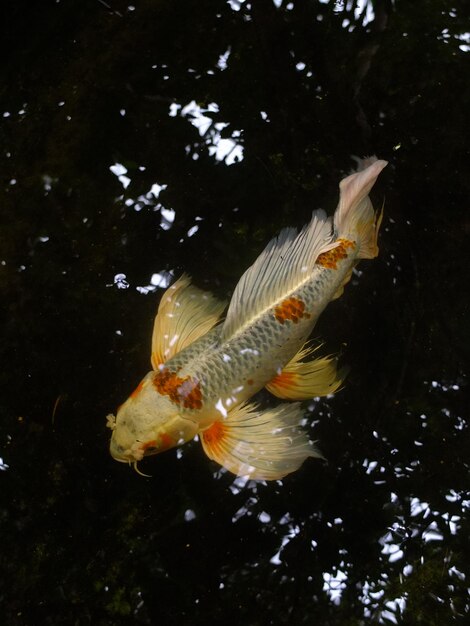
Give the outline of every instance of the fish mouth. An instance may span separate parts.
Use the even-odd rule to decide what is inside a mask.
[[[127,449],[120,445],[115,443],[111,438],[110,446],[109,450],[111,455],[113,459],[119,462],[126,463],[131,463],[136,462],[142,460],[144,453],[141,447],[141,443],[134,443],[132,447]]]

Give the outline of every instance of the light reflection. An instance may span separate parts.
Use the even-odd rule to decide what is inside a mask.
[[[161,288],[166,289],[170,285],[174,278],[174,271],[172,270],[168,271],[164,270],[159,271],[161,272],[153,273],[150,279],[150,284],[136,287],[137,291],[145,295],[152,292],[156,291],[157,288]]]
[[[232,9],[232,10],[237,12],[240,11],[241,7],[245,2],[245,0],[227,0],[227,2]]]
[[[281,541],[281,545],[279,549],[270,559],[270,563],[274,565],[280,565],[282,562],[281,555],[282,551],[287,544],[296,536],[300,533],[300,526],[291,522],[289,513],[286,513],[279,522],[280,525],[287,524],[287,531]]]
[[[220,55],[217,63],[217,67],[222,71],[224,71],[227,67],[228,63],[228,59],[231,53],[231,46],[229,46],[225,52],[226,53],[224,53]]]
[[[125,189],[130,185],[131,179],[125,175],[128,171],[126,167],[120,163],[116,163],[109,167],[110,171],[116,176],[121,183]]]
[[[196,513],[191,509],[187,509],[184,513],[184,518],[186,522],[192,521],[192,520],[196,519]]]
[[[119,289],[126,289],[130,286],[126,279],[126,274],[122,273],[119,273],[114,276],[114,285]]]
[[[166,209],[162,206],[160,209],[161,218],[160,227],[164,230],[169,230],[173,224],[175,220],[175,211],[172,209]]]
[[[0,457],[0,471],[5,471],[9,469],[9,465],[4,462],[3,460],[4,459]]]
[[[339,569],[334,573],[323,573],[323,578],[324,582],[323,589],[329,597],[333,604],[338,605],[340,604],[342,594],[345,588],[346,589],[347,574]],[[340,566],[344,566],[343,562]]]
[[[224,122],[214,122],[213,118],[215,113],[219,113],[219,105],[214,102],[209,103],[205,108],[201,107],[193,100],[184,106],[177,103],[171,103],[169,110],[169,116],[172,117],[180,116],[188,119],[193,126],[198,129],[199,135],[204,139],[204,143],[207,147],[210,156],[214,156],[217,161],[224,161],[226,165],[230,165],[243,160],[243,147],[240,142],[242,130],[233,130],[229,138],[226,137],[222,138],[221,131],[228,127],[230,123]],[[186,153],[196,160],[200,157],[197,151],[199,144],[195,143],[186,146]]]

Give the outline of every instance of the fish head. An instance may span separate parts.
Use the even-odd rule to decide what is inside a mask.
[[[141,382],[136,389],[123,404],[119,406],[116,416],[108,414],[107,425],[112,431],[110,446],[110,454],[116,461],[131,463],[140,461],[143,457],[153,455],[184,443],[194,438],[198,431],[198,426],[196,422],[182,415],[178,407],[171,403],[169,399],[158,391],[153,384],[155,373],[151,371]]]

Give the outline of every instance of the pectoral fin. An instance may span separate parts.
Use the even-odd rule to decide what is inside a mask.
[[[152,339],[152,353],[151,358],[152,366],[155,370],[184,348],[206,333],[218,322],[226,304],[219,301],[211,294],[203,291],[191,285],[188,275],[183,275],[163,294],[154,323]]]
[[[256,480],[273,480],[280,479],[299,468],[307,457],[322,457],[298,425],[303,415],[300,404],[281,405],[276,408],[260,411],[253,405],[243,405],[232,410],[226,419],[215,422],[207,429],[201,433],[201,441],[206,455],[234,474]]]
[[[301,361],[315,350],[310,348],[302,348],[277,376],[266,385],[266,389],[279,398],[291,400],[306,400],[314,397],[327,395],[335,392],[340,386],[344,378],[337,370],[335,357],[324,357],[305,362]]]

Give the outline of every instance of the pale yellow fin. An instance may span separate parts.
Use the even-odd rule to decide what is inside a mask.
[[[332,240],[332,222],[322,210],[314,211],[311,221],[298,233],[293,227],[282,230],[278,237],[272,240],[250,268],[244,273],[235,289],[222,330],[221,339],[227,340],[270,307],[286,294],[300,286],[309,279],[317,257],[337,245]]]
[[[209,293],[192,286],[188,275],[184,275],[166,290],[162,297],[155,320],[153,329],[151,363],[155,370],[184,348],[206,333],[218,322],[226,304],[219,301]]]
[[[215,422],[207,429],[201,433],[201,441],[206,455],[234,474],[256,480],[273,480],[280,479],[299,468],[307,457],[322,457],[298,425],[304,413],[299,403],[280,405],[276,408],[260,411],[253,405],[243,405],[232,410],[225,419]]]
[[[273,380],[266,385],[266,389],[279,398],[290,400],[306,400],[318,396],[323,396],[334,393],[343,382],[343,377],[338,373],[335,357],[323,357],[305,362],[301,361],[312,354],[316,350],[304,346]]]
[[[387,164],[385,160],[378,160],[374,157],[362,161],[359,171],[343,179],[340,183],[340,200],[334,216],[335,233],[338,238],[355,241],[358,246],[357,258],[375,258],[378,253],[377,238],[382,216],[382,212],[378,215],[375,213],[368,195],[380,173]]]

